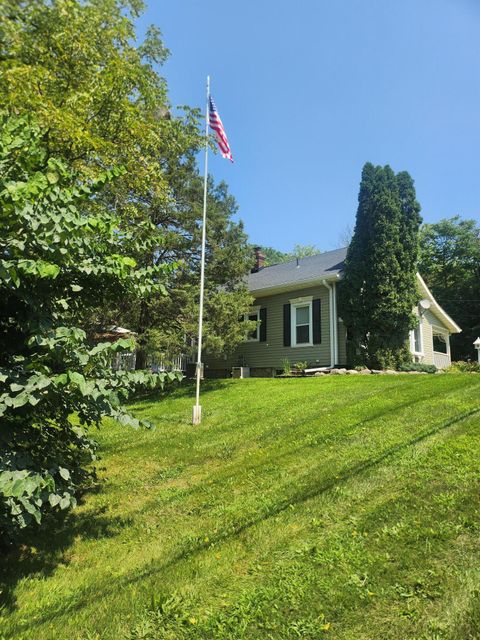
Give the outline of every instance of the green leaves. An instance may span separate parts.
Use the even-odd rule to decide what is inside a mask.
[[[480,225],[478,221],[465,219],[456,216],[450,219],[444,219],[434,224],[424,224],[421,231],[421,252],[419,270],[438,302],[459,325],[462,329],[461,334],[451,335],[452,360],[465,360],[477,357],[472,344],[480,332],[479,320],[480,316]]]
[[[147,372],[116,372],[111,368],[117,353],[134,350],[135,342],[131,339],[93,345],[79,325],[86,310],[116,301],[118,296],[130,291],[135,297],[162,288],[163,267],[138,270],[136,259],[128,252],[136,248],[134,236],[119,230],[116,218],[96,203],[97,192],[123,171],[110,170],[84,184],[61,160],[50,158],[46,162],[41,131],[25,119],[9,118],[0,114],[0,210],[5,213],[0,220],[0,244],[2,248],[0,268],[0,414],[2,421],[0,436],[0,533],[14,536],[18,529],[41,521],[43,513],[49,509],[68,509],[75,505],[75,492],[88,476],[84,466],[95,459],[95,443],[88,437],[87,428],[100,425],[105,416],[115,418],[128,427],[138,428],[142,423],[122,409],[122,402],[141,389],[152,389],[180,376],[155,376]]]
[[[61,477],[65,480],[69,480],[71,476],[69,471],[65,468],[59,467],[59,473]]]

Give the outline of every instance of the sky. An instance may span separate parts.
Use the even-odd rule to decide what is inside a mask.
[[[167,79],[172,104],[204,107],[206,75],[211,75],[212,93],[226,130],[235,160],[234,164],[210,153],[209,170],[216,181],[225,180],[239,205],[239,216],[252,242],[288,251],[297,243],[329,250],[345,245],[345,234],[354,226],[361,169],[364,163],[389,164],[396,171],[407,170],[413,177],[426,223],[457,215],[480,220],[480,0],[298,0],[294,3],[283,0],[244,0],[240,2],[181,0],[147,0],[148,8],[137,24],[140,36],[150,23],[159,27],[171,55],[159,72]]]

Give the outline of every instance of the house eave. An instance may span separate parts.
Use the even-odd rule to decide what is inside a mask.
[[[449,329],[450,333],[460,333],[462,330],[437,302],[423,279],[419,273],[417,273],[417,278],[419,282],[422,294],[430,301],[432,305],[431,310],[434,315]]]
[[[310,288],[319,285],[324,286],[323,282],[326,281],[331,282],[335,282],[339,280],[341,276],[339,272],[338,273],[324,277],[312,278],[291,283],[285,283],[273,286],[274,287],[263,287],[258,289],[250,288],[249,291],[256,299],[272,295],[291,292],[292,291]]]

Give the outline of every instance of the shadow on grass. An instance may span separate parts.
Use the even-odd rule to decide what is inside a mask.
[[[35,575],[43,579],[50,576],[59,564],[67,565],[69,563],[68,550],[76,538],[85,539],[113,538],[124,528],[132,524],[131,519],[106,515],[106,506],[96,510],[80,514],[76,511],[49,514],[44,520],[42,527],[29,530],[23,534],[15,546],[2,553],[0,568],[0,614],[2,610],[11,611],[17,607],[14,593],[17,583],[23,579]],[[96,488],[84,493],[84,498],[88,494],[94,492]]]
[[[359,435],[358,428],[365,427],[381,418],[385,418],[411,408],[431,398],[431,392],[428,388],[425,392],[411,400],[395,404],[387,409],[383,408],[365,418],[353,423],[348,422],[345,426],[340,428],[333,424],[331,429],[326,432],[320,432],[316,437],[312,438],[296,447],[288,446],[288,450],[269,450],[269,464],[275,466],[280,465],[289,459],[300,456],[302,452],[335,442],[339,446],[353,435]],[[296,430],[299,424],[289,425],[275,430],[272,435],[267,431],[259,437],[259,441],[266,442],[275,440],[289,431]],[[232,475],[232,468],[227,465],[216,479],[209,482],[209,488],[216,487],[225,483]],[[242,473],[260,470],[266,463],[262,458],[260,461],[248,461],[242,462]],[[198,485],[191,486],[186,494],[190,499],[205,492],[201,480]],[[175,496],[171,498],[165,498],[165,504],[169,504],[179,499]],[[190,468],[196,467],[198,463],[190,463]],[[152,503],[148,502],[144,509],[149,509]],[[308,423],[311,416],[302,421]],[[452,389],[451,394],[456,393],[457,389]],[[446,393],[442,398],[449,397]],[[204,464],[201,461],[198,465]]]
[[[155,390],[149,393],[139,395],[131,400],[129,404],[136,407],[140,404],[152,402],[156,402],[167,399],[175,399],[191,397],[194,402],[195,394],[195,386],[196,384],[194,379],[185,379],[181,382],[173,385],[168,385],[162,390]],[[202,394],[220,390],[226,387],[230,383],[230,379],[207,379],[202,381],[201,386],[201,392]]]
[[[119,590],[170,570],[177,564],[207,550],[212,544],[225,542],[282,513],[291,508],[305,503],[344,484],[354,478],[378,466],[391,457],[472,417],[480,413],[480,408],[475,408],[434,426],[401,443],[389,447],[377,455],[340,470],[335,476],[319,484],[314,481],[295,495],[286,497],[243,520],[232,524],[205,541],[203,538],[179,551],[166,562],[158,566],[151,566],[132,575],[117,579],[115,583],[104,581],[96,587],[98,597],[105,598]],[[64,603],[60,615],[79,610],[88,605],[94,597],[90,588],[89,592]],[[58,609],[43,610],[43,614],[28,623],[18,625],[18,631],[34,628],[50,621],[59,615]]]

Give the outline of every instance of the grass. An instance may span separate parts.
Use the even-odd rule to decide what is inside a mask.
[[[60,522],[51,522],[46,532],[29,540],[18,555],[2,559],[0,639],[137,640],[218,639],[271,640],[331,638],[337,640],[471,640],[480,638],[480,375],[439,375],[221,381],[205,382],[203,426],[191,427],[192,387],[181,387],[160,402],[154,398],[137,404],[134,412],[155,421],[157,430],[133,432],[112,423],[99,433],[105,468],[102,488],[85,496],[82,505]]]

